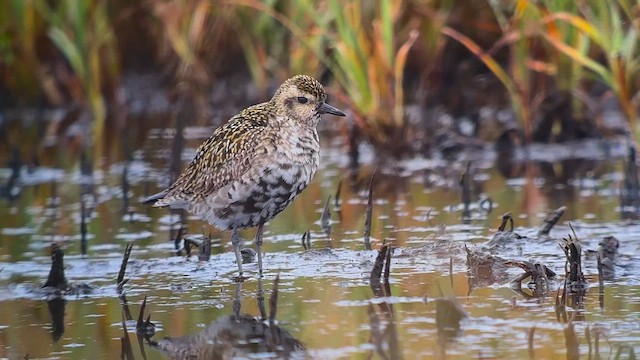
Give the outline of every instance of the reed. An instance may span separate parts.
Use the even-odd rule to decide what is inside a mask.
[[[108,11],[106,0],[63,0],[50,5],[46,2],[40,1],[34,1],[38,12],[47,23],[47,35],[66,60],[77,82],[70,82],[67,86],[75,101],[85,105],[90,109],[93,117],[93,129],[95,137],[102,138],[107,112],[104,94],[111,99],[115,99],[115,88],[105,89],[103,88],[120,75],[119,56],[117,49],[117,43]]]
[[[553,90],[572,95],[572,111],[584,111],[586,102],[597,103],[587,87],[594,79],[610,88],[628,121],[630,133],[637,130],[637,96],[640,80],[638,0],[601,1],[593,0],[520,0],[509,2],[488,0],[485,4],[495,18],[488,21],[469,18],[472,5],[451,0],[378,0],[371,2],[359,0],[288,1],[280,0],[135,0],[131,1],[81,0],[40,1],[36,0],[7,0],[0,2],[0,91],[3,104],[34,104],[44,98],[47,105],[57,106],[78,104],[90,110],[94,120],[94,134],[101,138],[110,106],[116,105],[122,67],[136,42],[123,38],[128,36],[154,40],[154,45],[144,45],[152,64],[175,81],[174,86],[187,85],[186,98],[207,106],[207,92],[220,63],[236,65],[231,71],[244,70],[250,74],[262,101],[267,95],[269,85],[297,73],[306,73],[330,82],[329,93],[348,106],[361,134],[376,146],[390,148],[405,143],[409,134],[405,111],[406,78],[422,76],[420,84],[433,83],[430,92],[439,91],[437,75],[455,69],[456,64],[441,62],[454,47],[444,45],[452,40],[462,45],[489,69],[504,87],[520,125],[529,139],[534,127],[534,111]],[[141,20],[144,34],[115,33],[118,22]],[[499,34],[494,44],[486,45],[488,30]]]
[[[634,15],[640,5],[631,0],[623,0],[616,2],[602,2],[594,0],[578,1],[578,13],[563,11],[550,13],[542,21],[545,25],[553,22],[568,24],[580,33],[583,40],[576,44],[569,43],[558,38],[542,32],[542,36],[560,52],[570,57],[573,61],[586,69],[598,79],[608,85],[619,101],[621,108],[629,123],[631,133],[635,133],[637,126],[637,113],[636,106],[633,102],[634,95],[637,91],[637,82],[640,78],[638,71],[640,67],[640,45],[639,36],[640,24]],[[596,60],[603,57],[603,62]]]

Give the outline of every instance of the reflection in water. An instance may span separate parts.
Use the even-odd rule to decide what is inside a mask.
[[[371,329],[369,342],[374,345],[376,353],[383,359],[402,359],[402,352],[400,351],[393,304],[386,301],[375,304],[370,302],[368,311]],[[370,276],[370,286],[375,298],[387,298],[392,296],[389,282],[389,278],[391,259],[391,246],[385,245],[380,249]],[[384,266],[384,275],[382,283],[381,282],[383,268]],[[370,352],[368,358],[371,358],[373,354]]]
[[[55,297],[47,302],[49,313],[51,317],[51,335],[54,342],[58,341],[64,333],[65,329],[64,317],[66,301],[61,297]]]
[[[447,344],[451,342],[458,337],[462,335],[461,325],[461,321],[469,316],[467,314],[457,301],[453,298],[438,298],[436,301],[436,323],[438,342],[440,353],[439,355],[441,359],[445,359],[446,357]]]
[[[271,307],[269,317],[265,317],[264,303],[262,291],[262,279],[259,278],[257,299],[261,314],[259,318],[246,314],[240,314],[240,306],[241,282],[236,283],[236,298],[233,306],[234,314],[218,318],[197,334],[174,338],[167,338],[157,341],[150,341],[151,345],[159,349],[173,359],[216,359],[247,358],[250,354],[269,353],[273,354],[280,358],[307,358],[305,346],[285,329],[275,323],[275,318],[277,306],[277,291],[279,276],[274,280],[274,289],[270,301]]]

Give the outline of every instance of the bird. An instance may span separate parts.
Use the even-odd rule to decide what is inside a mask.
[[[244,278],[238,230],[257,226],[255,242],[258,259],[259,276],[262,276],[262,256],[261,249],[264,224],[281,212],[309,185],[318,167],[320,146],[317,130],[317,125],[323,113],[344,117],[344,112],[326,102],[327,96],[321,83],[309,75],[297,75],[283,82],[269,101],[246,108],[213,131],[212,135],[199,146],[193,159],[173,184],[166,189],[145,199],[144,203],[159,207],[187,210],[218,229],[231,232],[231,242],[235,253],[240,279]]]

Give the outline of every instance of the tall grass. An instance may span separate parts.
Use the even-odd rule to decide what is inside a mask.
[[[637,128],[637,104],[633,104],[633,96],[638,86],[636,82],[640,79],[638,72],[640,68],[640,40],[639,36],[640,26],[637,20],[637,13],[640,9],[640,2],[625,0],[614,2],[592,0],[578,2],[579,14],[570,13],[565,11],[550,13],[543,19],[544,23],[556,22],[569,24],[585,38],[588,38],[595,48],[591,48],[591,54],[585,53],[583,43],[576,45],[550,35],[543,33],[543,37],[559,51],[568,56],[576,63],[589,70],[612,89],[619,101],[622,109],[632,129]],[[601,55],[605,60],[599,63],[596,59]]]
[[[119,77],[120,72],[116,41],[111,20],[107,11],[107,0],[64,0],[51,6],[46,2],[36,0],[38,11],[48,24],[47,35],[64,56],[74,74],[78,78],[80,89],[71,89],[74,99],[88,105],[93,116],[95,136],[101,137],[104,131],[104,124],[106,117],[106,106],[103,92],[110,92],[113,99],[115,89],[104,89],[105,84],[109,81]]]
[[[43,93],[52,104],[63,105],[63,98],[59,91],[54,85],[52,77],[44,68],[38,56],[38,37],[44,30],[46,24],[39,15],[33,1],[27,0],[8,0],[0,2],[0,69],[5,68],[0,74],[4,84],[22,97],[32,101],[37,98],[40,93]]]
[[[637,94],[640,78],[638,0],[599,1],[595,0],[518,0],[511,2],[487,0],[485,6],[493,11],[494,18],[477,20],[461,10],[470,4],[448,0],[350,0],[296,1],[274,0],[143,0],[110,2],[106,0],[7,0],[0,3],[0,88],[21,98],[36,99],[44,95],[50,104],[60,105],[70,100],[87,106],[93,115],[96,135],[104,132],[104,119],[119,82],[121,59],[128,57],[128,50],[117,42],[115,28],[118,21],[138,21],[127,15],[133,12],[145,19],[149,38],[154,38],[152,62],[175,79],[175,85],[187,84],[202,102],[207,102],[206,91],[215,76],[215,62],[244,64],[264,100],[268,95],[268,86],[296,73],[307,73],[334,83],[327,89],[351,109],[352,117],[369,140],[378,145],[394,145],[405,138],[407,126],[405,111],[405,77],[441,73],[443,68],[456,69],[457,64],[439,62],[452,47],[445,45],[452,40],[462,45],[486,66],[504,86],[524,133],[531,136],[535,112],[544,97],[554,90],[589,97],[584,81],[594,79],[608,86],[616,97],[631,127],[637,128]],[[487,45],[480,32],[490,28],[498,33],[495,43]],[[406,66],[409,59],[414,73],[408,73]],[[243,58],[229,59],[237,53]]]

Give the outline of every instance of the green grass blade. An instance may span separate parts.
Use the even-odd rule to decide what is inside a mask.
[[[49,29],[48,34],[49,36],[56,46],[64,55],[70,63],[73,70],[81,79],[86,79],[87,72],[79,49],[73,41],[68,37],[66,33],[59,28],[54,26]]]

